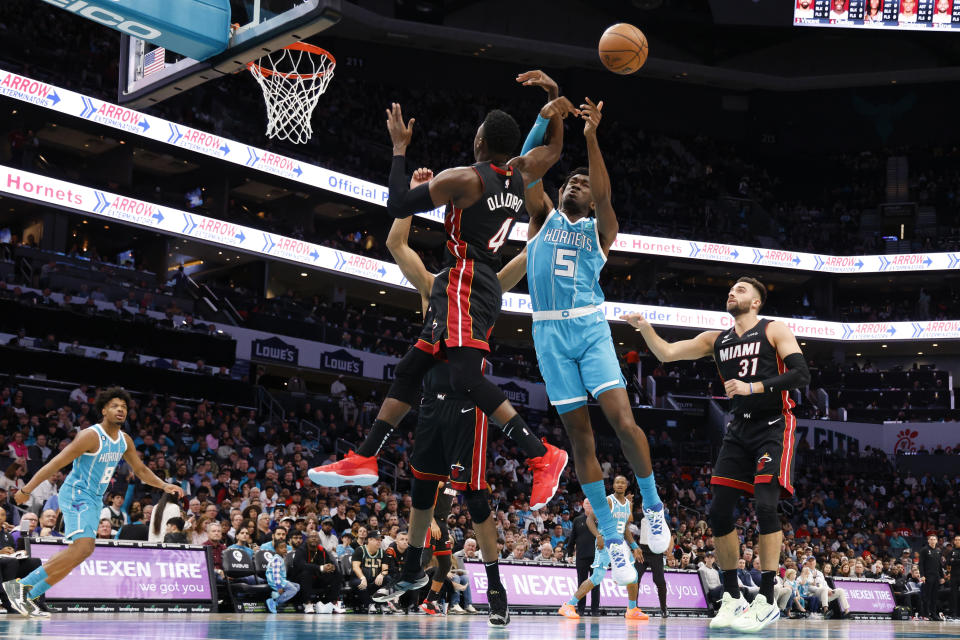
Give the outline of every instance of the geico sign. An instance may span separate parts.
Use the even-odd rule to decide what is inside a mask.
[[[44,0],[45,2],[87,18],[104,25],[118,30],[131,36],[145,40],[153,40],[161,36],[162,32],[150,26],[130,20],[117,12],[90,5],[86,0]]]

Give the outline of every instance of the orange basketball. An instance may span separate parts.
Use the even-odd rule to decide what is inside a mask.
[[[626,23],[621,23],[610,26],[603,34],[599,42],[599,57],[606,68],[615,73],[624,75],[633,73],[643,66],[648,56],[648,42],[642,31],[633,25]]]

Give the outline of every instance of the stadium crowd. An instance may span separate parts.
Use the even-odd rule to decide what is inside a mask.
[[[186,491],[183,503],[164,506],[160,517],[152,519],[156,498],[123,467],[116,474],[101,515],[100,537],[177,541],[213,545],[218,577],[225,582],[221,555],[228,548],[291,550],[285,570],[268,569],[266,579],[275,587],[287,580],[297,585],[296,601],[310,611],[329,612],[347,605],[364,611],[390,613],[400,609],[374,605],[360,582],[379,585],[399,573],[410,506],[409,479],[410,433],[402,427],[383,453],[398,465],[397,484],[338,490],[314,486],[305,473],[309,467],[333,460],[338,437],[355,444],[366,434],[365,424],[344,418],[332,398],[305,405],[282,421],[270,422],[249,409],[202,403],[191,405],[143,394],[129,410],[127,429],[149,468]],[[956,615],[958,563],[944,562],[932,578],[923,563],[927,534],[938,536],[934,546],[959,561],[957,478],[897,474],[884,453],[867,447],[862,451],[812,449],[801,439],[797,452],[796,497],[786,503],[780,589],[782,608],[791,615],[842,615],[846,606],[842,592],[830,586],[831,577],[876,577],[892,579],[897,600],[917,616]],[[27,513],[21,514],[9,498],[27,477],[69,443],[76,433],[96,421],[90,398],[97,390],[80,386],[49,411],[24,404],[22,391],[8,383],[0,391],[0,514],[14,542],[0,554],[13,554],[30,534],[58,536],[56,492],[64,473],[33,492]],[[538,513],[529,510],[530,475],[516,449],[501,437],[489,444],[488,478],[495,504],[501,557],[504,561],[573,564],[584,549],[571,550],[574,521],[582,516],[582,496],[573,470],[565,471],[557,499]],[[719,599],[712,533],[704,515],[709,510],[711,465],[688,462],[684,454],[690,434],[661,432],[649,433],[660,488],[676,537],[665,563],[668,568],[699,570],[712,603]],[[743,551],[742,586],[749,599],[757,592],[752,558],[758,535],[755,514],[744,500],[737,523]],[[455,558],[468,561],[478,555],[469,512],[455,501],[447,520]],[[462,564],[455,564],[445,581],[444,597],[451,613],[473,612]],[[600,436],[599,451],[606,480],[627,471],[614,442]],[[541,435],[562,446],[568,445],[559,423],[545,416],[534,424]],[[916,587],[929,579],[938,582],[939,610],[923,601]],[[297,431],[298,417],[308,417],[320,428],[316,436],[306,438]],[[352,562],[365,553],[379,558],[374,572]],[[842,466],[844,473],[826,473]]]

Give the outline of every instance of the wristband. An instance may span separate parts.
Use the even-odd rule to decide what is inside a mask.
[[[18,489],[18,492],[22,493],[25,495],[29,496],[32,494],[24,489]]]
[[[753,393],[754,395],[753,383],[749,383],[750,391],[751,396]]]
[[[630,542],[630,546],[631,550],[635,550],[639,548],[639,546],[635,541],[631,541],[633,542]]]

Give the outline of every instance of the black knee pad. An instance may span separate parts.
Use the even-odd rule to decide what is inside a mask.
[[[709,512],[708,517],[714,536],[719,537],[726,535],[733,531],[735,527],[734,513],[740,494],[739,490],[721,485],[712,485],[713,493],[713,498]]]
[[[477,524],[484,523],[491,514],[491,510],[489,504],[489,493],[486,489],[478,491],[469,490],[464,492],[465,501],[473,522]]]
[[[755,497],[759,534],[764,535],[776,533],[781,530],[780,521],[777,510],[780,493],[780,486],[774,482],[769,483],[763,483],[755,485],[754,497]]]
[[[414,477],[411,482],[411,488],[412,508],[420,510],[427,510],[432,509],[435,505],[439,489],[439,482],[423,480]]]
[[[436,362],[432,356],[416,348],[411,348],[395,367],[395,377],[386,396],[414,406],[420,397],[423,379],[426,373]]]

